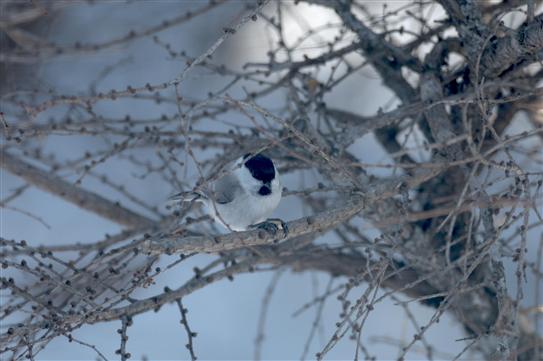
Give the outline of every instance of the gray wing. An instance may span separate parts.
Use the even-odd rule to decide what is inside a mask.
[[[219,179],[214,183],[214,188],[213,192],[215,201],[220,204],[224,204],[232,202],[235,198],[243,193],[243,189],[240,184],[238,179],[235,175],[231,174],[227,174]]]

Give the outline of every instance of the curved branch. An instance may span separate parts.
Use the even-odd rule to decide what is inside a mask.
[[[131,228],[139,228],[143,226],[149,227],[156,223],[152,220],[123,207],[117,202],[113,202],[95,193],[83,189],[62,179],[50,172],[40,169],[5,151],[2,151],[0,166],[15,175],[24,179],[29,183],[45,191],[56,195],[63,199],[84,209],[92,212],[116,223],[127,226]]]

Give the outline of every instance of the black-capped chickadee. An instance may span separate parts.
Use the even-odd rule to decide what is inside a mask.
[[[282,193],[282,188],[278,173],[271,159],[261,154],[254,155],[250,153],[240,158],[229,166],[227,173],[212,183],[207,191],[201,191],[185,192],[174,195],[170,199],[185,201],[199,201],[204,203],[210,215],[217,221],[230,230],[241,231],[256,227],[263,228],[273,233],[278,229],[277,222],[281,225],[286,235],[287,229],[283,221],[275,219],[271,220],[267,219],[277,207],[280,201]]]

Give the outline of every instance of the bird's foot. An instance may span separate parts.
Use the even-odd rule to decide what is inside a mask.
[[[273,218],[271,219],[267,219],[266,221],[249,226],[254,229],[261,229],[275,236],[280,228],[283,232],[283,238],[286,238],[288,234],[288,227],[286,223],[282,220],[277,218]]]

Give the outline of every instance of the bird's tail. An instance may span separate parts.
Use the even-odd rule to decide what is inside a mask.
[[[203,193],[196,191],[189,191],[185,192],[181,192],[176,194],[169,197],[169,201],[173,201],[188,202],[202,201],[206,199],[206,197]]]

